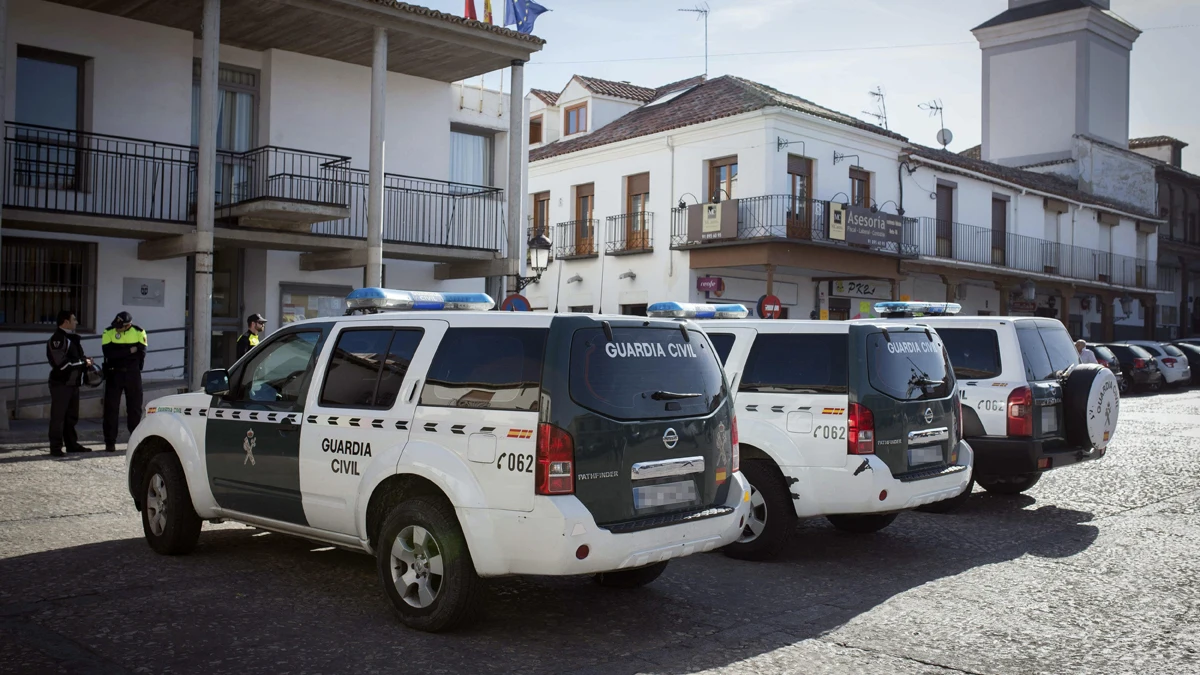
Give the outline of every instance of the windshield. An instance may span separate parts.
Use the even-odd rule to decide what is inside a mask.
[[[950,373],[949,360],[938,335],[923,331],[893,332],[871,334],[867,339],[867,362],[870,382],[874,388],[894,398],[902,400],[919,400],[945,398],[952,391],[954,380]]]
[[[600,327],[577,330],[573,337],[570,367],[570,396],[579,405],[612,418],[626,420],[658,419],[705,415],[717,409],[723,401],[726,393],[721,365],[703,332],[688,331],[686,340],[680,328],[613,327],[611,342]]]

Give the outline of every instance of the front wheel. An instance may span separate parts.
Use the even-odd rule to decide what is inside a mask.
[[[627,570],[622,570],[599,573],[594,576],[595,581],[602,586],[613,588],[629,589],[636,588],[649,584],[658,578],[665,570],[670,560],[643,567]]]
[[[738,539],[722,549],[728,557],[744,560],[762,561],[776,557],[791,538],[795,530],[797,518],[786,481],[776,466],[768,460],[752,459],[742,462],[741,471],[751,486],[751,508],[742,532]]]
[[[163,452],[154,456],[148,464],[142,485],[144,501],[142,511],[142,523],[146,540],[153,550],[163,555],[177,555],[190,553],[196,546],[202,525],[202,520],[194,509],[183,469],[174,452]]]
[[[1015,495],[1026,491],[1038,483],[1041,477],[1042,473],[1032,473],[1005,479],[980,479],[976,482],[988,492],[1001,495]]]
[[[932,513],[943,514],[949,513],[955,511],[968,501],[971,495],[975,482],[973,477],[962,493],[954,497],[916,507],[917,511]]]
[[[867,514],[845,515],[831,515],[825,517],[836,529],[857,534],[867,534],[876,532],[885,528],[895,520],[898,514]]]
[[[378,572],[386,594],[398,619],[408,627],[427,632],[437,632],[468,624],[477,618],[482,604],[483,583],[476,573],[461,528],[453,511],[443,499],[424,496],[406,500],[394,508],[383,525],[376,549]]]

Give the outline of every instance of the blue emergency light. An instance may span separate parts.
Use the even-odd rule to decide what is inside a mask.
[[[950,303],[944,302],[940,303],[916,301],[889,301],[874,304],[874,311],[885,318],[900,318],[920,316],[949,316],[957,314],[961,311],[961,306],[956,303]]]
[[[399,290],[376,287],[367,287],[352,291],[346,298],[347,315],[357,311],[368,312],[391,311],[440,311],[447,310],[486,311],[492,309],[495,304],[493,299],[485,293],[440,292]]]
[[[706,319],[740,319],[748,316],[748,311],[746,307],[740,304],[723,304],[719,305],[671,302],[660,302],[648,306],[647,315],[651,317]]]

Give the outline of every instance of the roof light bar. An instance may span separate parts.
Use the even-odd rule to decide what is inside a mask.
[[[746,318],[749,312],[746,307],[740,304],[723,304],[719,305],[671,302],[660,302],[648,306],[647,315],[651,317],[707,319],[737,319]]]
[[[875,312],[886,318],[892,318],[922,316],[946,316],[958,314],[961,310],[961,306],[957,303],[950,303],[944,302],[940,303],[913,301],[890,301],[877,303],[873,306]]]
[[[346,298],[347,315],[355,312],[404,311],[486,311],[492,309],[495,304],[493,299],[485,293],[472,293],[416,291],[389,289],[377,287],[367,287],[352,291]]]

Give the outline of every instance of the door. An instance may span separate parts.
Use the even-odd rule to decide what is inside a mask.
[[[222,509],[307,526],[300,486],[300,465],[299,461],[301,421],[316,357],[329,328],[328,324],[307,326],[302,329],[282,331],[270,337],[253,357],[238,365],[230,376],[230,389],[227,395],[214,397],[206,425],[205,454],[210,486],[217,503]]]
[[[1007,240],[1007,223],[1008,201],[1002,199],[992,198],[991,260],[993,265],[1003,266],[1007,264],[1006,258]]]
[[[954,197],[954,188],[946,185],[939,184],[936,188],[936,235],[937,239],[936,250],[936,256],[946,258],[954,258],[953,242],[954,228],[953,203]]]
[[[624,234],[626,241],[625,251],[645,250],[651,247],[648,234],[647,214],[649,195],[649,173],[643,173],[627,177],[626,230]]]
[[[255,130],[257,123],[258,71],[221,64],[218,79],[218,101],[217,160],[215,180],[215,204],[230,205],[251,197],[249,159],[242,154],[254,147]],[[200,60],[195,58],[193,66],[194,78],[192,96],[192,147],[199,146],[200,76]]]
[[[236,340],[246,329],[244,314],[243,289],[244,249],[225,246],[215,248],[213,258],[211,368],[230,368],[236,360]],[[252,311],[264,311],[264,307]]]
[[[787,238],[811,239],[812,233],[811,199],[812,181],[812,163],[810,159],[794,156],[788,156],[788,174],[790,197],[787,210]]]
[[[362,535],[356,531],[356,505],[362,479],[382,457],[394,462],[396,455],[390,451],[404,446],[408,439],[418,398],[420,381],[447,326],[445,321],[396,320],[385,325],[343,326],[333,339],[333,347],[316,374],[318,386],[312,386],[301,433],[300,477],[306,516],[311,527],[347,535]]]
[[[595,243],[595,231],[593,219],[594,209],[594,184],[587,184],[576,187],[576,226],[575,231],[576,255],[589,255],[596,252]]]

